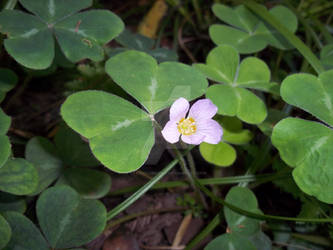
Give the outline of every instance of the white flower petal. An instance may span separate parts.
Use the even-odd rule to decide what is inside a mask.
[[[177,125],[175,121],[169,121],[165,126],[161,132],[166,141],[168,141],[170,143],[175,143],[179,141],[180,134],[177,128]]]
[[[218,109],[216,105],[213,104],[211,100],[207,99],[201,99],[194,103],[190,109],[188,117],[192,117],[193,118],[197,121],[198,120],[205,119],[209,119],[213,117],[217,112]]]
[[[188,144],[192,144],[197,145],[203,142],[205,137],[206,136],[199,133],[196,133],[192,135],[182,135],[181,137],[182,141],[183,141]]]
[[[172,121],[176,121],[178,122],[181,118],[185,118],[187,111],[188,113],[189,107],[189,102],[184,98],[179,98],[173,103],[170,109],[170,120]]]
[[[223,130],[219,123],[212,119],[208,119],[206,120],[201,120],[198,122],[197,123],[197,133],[204,135],[204,140],[202,141],[212,144],[217,144],[221,141],[223,133]]]

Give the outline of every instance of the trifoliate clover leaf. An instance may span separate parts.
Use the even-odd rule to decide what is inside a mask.
[[[92,0],[36,0],[32,1],[28,0],[20,0],[21,5],[32,14],[17,10],[5,10],[0,13],[0,32],[7,35],[4,45],[8,53],[18,62],[24,66],[33,69],[46,69],[51,65],[55,55],[55,38],[66,58],[72,62],[76,62],[82,59],[88,58],[95,61],[101,61],[104,57],[104,52],[102,45],[108,42],[118,35],[123,29],[124,25],[120,18],[108,10],[93,10],[77,13],[78,11],[92,6]]]

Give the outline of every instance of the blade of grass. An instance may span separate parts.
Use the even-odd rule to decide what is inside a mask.
[[[222,222],[221,217],[221,216],[223,213],[223,209],[221,209],[219,213],[215,216],[205,228],[192,240],[190,242],[186,247],[184,250],[189,250],[196,246],[211,232]]]
[[[177,159],[176,159],[171,162],[162,170],[148,182],[129,197],[124,201],[114,208],[107,213],[107,220],[111,219],[121,212],[127,208],[137,200],[143,195],[153,186],[161,179],[177,164],[179,160]],[[185,154],[190,151],[193,147],[191,147],[183,154]]]
[[[299,218],[289,217],[270,215],[259,214],[251,212],[235,206],[216,196],[196,179],[195,178],[195,182],[202,191],[208,196],[220,204],[229,208],[237,213],[245,215],[245,216],[261,220],[267,220],[288,221],[299,222],[320,223],[331,223],[333,222],[333,218]]]
[[[237,176],[230,177],[212,178],[203,178],[197,180],[203,185],[218,185],[237,184],[243,182],[258,182],[262,183],[267,182],[278,179],[288,178],[291,177],[290,173],[276,173],[272,174],[253,175]],[[163,182],[157,183],[150,189],[154,190],[170,188],[181,187],[189,187],[189,183],[186,181],[172,181],[168,182]],[[122,195],[128,193],[134,192],[142,186],[138,185],[139,186],[132,186],[120,189],[109,193],[110,196],[115,196]]]

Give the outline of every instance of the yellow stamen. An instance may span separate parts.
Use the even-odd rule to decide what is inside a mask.
[[[177,127],[179,132],[184,135],[191,135],[195,133],[197,128],[196,127],[195,120],[193,118],[189,117],[190,118],[183,118],[177,123]]]

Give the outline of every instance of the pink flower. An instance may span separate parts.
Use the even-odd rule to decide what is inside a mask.
[[[208,99],[203,99],[199,100],[193,104],[190,110],[189,109],[189,103],[185,98],[178,98],[172,105],[170,109],[170,119],[162,130],[162,134],[166,141],[170,143],[175,143],[179,141],[179,137],[181,136],[182,141],[189,144],[193,144],[197,145],[203,142],[206,142],[211,144],[215,144],[219,143],[222,137],[223,133],[222,127],[214,120],[211,118],[217,113],[217,107]],[[188,109],[189,111],[187,118],[186,116]]]

